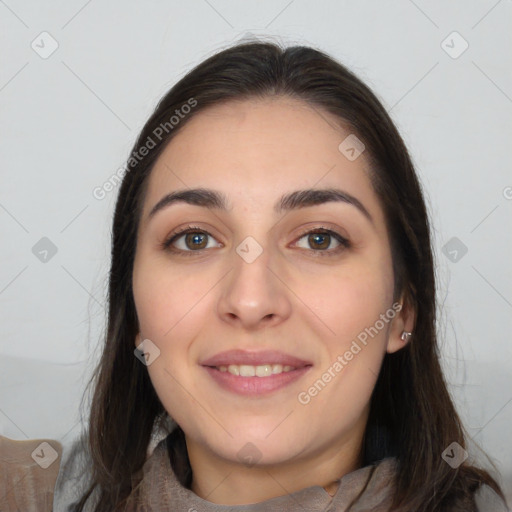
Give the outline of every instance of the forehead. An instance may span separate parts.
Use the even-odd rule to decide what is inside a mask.
[[[369,178],[369,166],[363,154],[352,162],[339,150],[339,146],[350,133],[349,129],[341,127],[339,119],[329,113],[297,99],[279,97],[231,102],[208,108],[194,115],[169,143],[157,160],[151,173],[143,213],[145,217],[162,195],[174,190],[201,187],[222,191],[234,206],[249,205],[272,208],[276,198],[293,190],[311,188],[341,188],[364,203],[374,218],[383,220],[378,201]]]

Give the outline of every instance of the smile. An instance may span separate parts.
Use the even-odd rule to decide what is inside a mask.
[[[267,364],[255,366],[251,365],[238,365],[220,366],[215,368],[222,372],[228,372],[233,375],[244,377],[265,377],[295,370],[296,368],[289,365],[273,364]]]
[[[297,368],[276,364],[257,365],[256,366],[244,365],[233,365],[216,367],[212,366],[202,366],[206,371],[210,377],[222,390],[239,395],[256,397],[270,394],[291,385],[303,377],[313,367],[310,365]]]

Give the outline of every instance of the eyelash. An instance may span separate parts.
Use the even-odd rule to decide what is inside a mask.
[[[324,234],[329,235],[341,244],[337,248],[329,250],[318,250],[310,249],[311,252],[315,254],[315,256],[326,257],[334,256],[351,247],[350,241],[335,231],[329,229],[322,226],[320,227],[305,231],[298,237],[297,241],[309,234]],[[177,240],[180,236],[190,233],[194,233],[205,234],[210,237],[215,238],[209,232],[197,226],[190,225],[174,233],[161,244],[161,249],[174,253],[187,256],[192,256],[196,253],[202,253],[204,249],[186,251],[172,247],[172,243]]]

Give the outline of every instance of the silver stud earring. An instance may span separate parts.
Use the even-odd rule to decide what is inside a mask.
[[[409,332],[403,331],[401,335],[401,340],[407,342],[412,335],[412,332]]]

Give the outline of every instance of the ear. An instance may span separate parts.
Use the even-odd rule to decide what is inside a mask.
[[[139,333],[136,334],[135,339],[135,347],[137,348],[140,343],[142,342],[142,338],[139,331]]]
[[[393,319],[389,331],[389,336],[386,351],[388,353],[393,353],[401,349],[409,343],[414,336],[414,329],[416,321],[416,310],[408,295],[403,294],[401,297],[399,302],[394,304],[394,308],[397,313]],[[401,339],[403,331],[412,333],[412,336],[405,340]],[[396,307],[400,303],[400,308]]]

